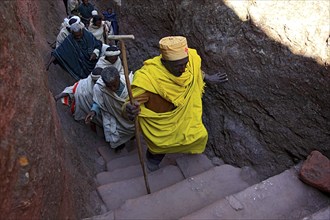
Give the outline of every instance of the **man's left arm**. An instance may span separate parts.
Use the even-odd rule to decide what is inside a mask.
[[[94,102],[93,103],[93,104],[90,111],[86,116],[85,119],[85,123],[88,124],[92,121],[94,117],[98,115],[100,112],[100,108],[98,104]]]

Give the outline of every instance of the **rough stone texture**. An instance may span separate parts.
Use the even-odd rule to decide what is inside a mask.
[[[330,76],[328,67],[329,59],[329,1],[270,1],[266,4],[259,0],[249,1],[187,0],[183,1],[165,0],[155,2],[150,0],[141,0],[137,1],[122,1],[120,10],[121,34],[135,34],[136,40],[127,42],[130,69],[135,70],[141,66],[143,60],[158,54],[158,42],[161,37],[168,35],[183,35],[187,36],[190,47],[196,48],[203,59],[202,67],[207,73],[226,72],[229,77],[229,82],[222,85],[207,85],[204,101],[204,120],[209,132],[208,152],[211,156],[216,155],[220,157],[227,163],[243,166],[251,166],[265,177],[281,172],[306,157],[312,150],[316,149],[325,154],[329,153],[330,131]]]
[[[123,168],[128,166],[132,166],[140,164],[139,156],[138,153],[134,153],[136,154],[131,154],[124,157],[122,157],[116,158],[112,160],[107,163],[107,171],[113,171],[116,169]]]
[[[85,220],[115,220],[115,217],[113,211],[108,211],[110,212],[107,212],[101,215],[95,216],[88,218],[82,219]]]
[[[209,169],[209,170],[193,177],[186,179],[171,186],[144,196],[134,199],[127,200],[119,209],[115,210],[115,217],[118,219],[177,219],[195,211],[231,194],[238,192],[248,187],[250,185],[240,178],[240,169],[229,165],[224,165]]]
[[[114,210],[118,208],[126,201],[130,199],[138,198],[147,195],[151,195],[147,193],[144,177],[142,173],[140,176],[116,182],[114,182],[99,186],[97,189],[99,194],[109,210]],[[167,166],[148,174],[148,178],[149,188],[151,193],[157,192],[162,189],[169,187],[172,185],[184,180],[184,176],[182,175],[181,171],[178,167],[174,166]]]
[[[330,193],[330,160],[319,152],[317,151],[313,151],[307,158],[305,162],[303,164],[300,171],[299,176],[302,181],[323,191]]]
[[[124,180],[129,179],[140,176],[143,176],[143,172],[140,164],[136,165],[135,165],[122,168],[118,168],[111,172],[102,172],[97,174],[96,178],[99,185],[104,185],[108,183],[120,181]]]
[[[317,212],[312,214],[312,215],[304,217],[302,220],[326,220],[330,218],[329,215],[330,217],[330,204],[329,206],[325,208],[320,210]]]
[[[212,161],[208,159],[206,155],[202,154],[194,154],[192,155],[186,155],[177,159],[176,161],[178,166],[183,174],[185,178],[188,178],[201,173],[210,169],[213,167]]]
[[[221,219],[281,219],[285,220],[290,219],[301,219],[328,206],[330,200],[325,194],[301,182],[298,178],[298,174],[294,167],[293,169],[288,170],[245,189],[235,194],[228,196],[224,199],[219,200],[210,205],[203,208],[196,212],[186,216],[182,219],[192,220]]]
[[[1,44],[0,55],[0,107],[2,115],[0,119],[0,209],[1,216],[7,219],[30,219],[35,218],[42,219],[72,217],[72,212],[67,208],[72,207],[71,200],[62,201],[64,194],[71,196],[66,186],[67,180],[67,174],[63,167],[64,163],[63,158],[64,154],[60,131],[60,126],[52,96],[48,90],[47,78],[44,71],[44,65],[41,52],[36,46],[39,42],[39,47],[45,46],[44,36],[38,31],[41,25],[38,21],[42,7],[38,1],[28,0],[24,1],[1,1],[0,12],[2,19],[0,26],[0,40]]]
[[[54,102],[53,95],[74,82],[59,66],[52,66],[49,72],[45,72],[45,65],[51,51],[48,43],[54,42],[65,13],[63,1],[25,0],[5,0],[0,2],[0,12],[1,16],[0,33],[0,108],[2,114],[0,121],[0,219],[79,219],[100,213],[96,202],[90,198],[89,193],[96,189],[93,179],[96,173],[94,165],[94,161],[98,156],[93,146],[101,146],[104,141],[91,132],[89,128],[74,121],[66,108]]]
[[[204,99],[204,119],[209,132],[208,152],[220,156],[225,162],[242,166],[252,165],[259,172],[269,176],[279,172],[305,157],[315,149],[327,155],[329,151],[330,110],[329,94],[330,84],[328,67],[329,49],[329,12],[329,1],[271,1],[265,6],[259,1],[230,1],[202,0],[181,1],[171,0],[138,0],[134,1],[118,1],[122,6],[115,6],[119,16],[120,32],[124,34],[135,34],[136,40],[127,42],[129,68],[134,71],[141,66],[143,60],[158,54],[158,42],[161,37],[172,34],[182,34],[188,37],[189,45],[197,49],[202,57],[204,70],[209,73],[226,72],[231,80],[222,86],[208,85]],[[88,204],[88,191],[96,190],[93,181],[94,171],[92,162],[98,156],[92,146],[100,146],[99,139],[84,126],[73,121],[67,109],[59,104],[55,107],[48,88],[55,94],[75,81],[58,66],[52,66],[47,75],[43,68],[50,51],[47,41],[54,42],[65,13],[62,1],[26,0],[2,0],[0,4],[1,23],[0,28],[0,107],[2,114],[0,121],[0,213],[8,219],[28,219],[32,217],[43,219],[78,219],[95,214],[96,210]],[[294,23],[312,17],[314,26],[309,23]],[[109,4],[108,0],[95,0],[100,6]],[[240,2],[240,14],[236,10],[235,2]]]

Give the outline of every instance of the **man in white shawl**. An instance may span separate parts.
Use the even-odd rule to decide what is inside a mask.
[[[100,79],[98,79],[94,87],[93,96],[93,100],[94,102],[90,112],[86,117],[85,122],[89,123],[95,116],[102,115],[104,133],[106,142],[110,143],[111,148],[121,148],[126,145],[124,144],[135,136],[135,129],[134,122],[130,121],[122,116],[122,106],[128,96],[128,93],[126,85],[125,78],[120,76],[118,70],[114,67],[107,67],[102,70]],[[132,75],[130,75],[130,81],[132,81]]]
[[[78,14],[78,8],[80,4],[80,0],[68,0],[67,3],[67,14],[69,15],[74,14]]]
[[[101,72],[103,68],[95,68],[90,75],[86,78],[80,80],[73,85],[65,88],[62,92],[54,97],[56,102],[60,99],[64,105],[70,106],[71,112],[73,116],[76,121],[84,120],[87,115],[90,111],[91,107],[93,103],[93,88],[96,82],[100,77]],[[102,121],[101,116],[93,118],[93,122],[97,124],[98,126],[102,127]]]
[[[119,72],[120,76],[124,76],[124,70],[122,64],[122,62],[119,56],[122,53],[116,45],[110,45],[105,51],[104,56],[100,57],[95,67],[100,67],[104,69],[104,68],[109,67],[115,67]]]
[[[93,17],[90,22],[88,29],[95,37],[97,39],[101,41],[102,41],[103,44],[107,44],[108,42],[108,35],[113,35],[113,31],[114,30],[110,29],[111,25],[111,23],[109,27],[109,24],[101,19],[103,18],[96,14],[97,15],[93,15]],[[92,12],[93,13],[95,10]]]
[[[69,19],[67,18],[66,17],[61,25],[61,28],[59,34],[57,35],[56,42],[56,49],[59,46],[70,33],[70,30]],[[78,16],[79,20],[81,19]]]

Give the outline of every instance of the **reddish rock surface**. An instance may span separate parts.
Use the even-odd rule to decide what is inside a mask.
[[[75,122],[65,109],[54,101],[52,92],[57,92],[73,82],[62,69],[57,67],[52,67],[48,74],[45,70],[45,64],[51,51],[48,42],[54,42],[60,24],[65,16],[65,12],[62,1],[24,0],[11,1],[5,0],[0,3],[0,12],[2,19],[0,26],[0,108],[1,112],[0,125],[0,219],[78,219],[98,213],[90,205],[89,192],[96,189],[94,185],[94,157],[98,156],[94,147],[100,146],[103,142],[85,126]]]
[[[303,164],[299,174],[300,179],[304,182],[323,191],[330,193],[330,160],[318,151],[313,151],[307,158],[305,162]]]
[[[71,209],[64,209],[65,214],[60,212],[61,208],[70,207],[71,200],[64,200],[63,196],[70,193],[66,187],[67,178],[64,168],[63,144],[60,132],[59,120],[56,113],[54,101],[49,92],[44,67],[42,48],[45,44],[40,25],[41,11],[42,7],[38,1],[25,0],[23,1],[1,1],[0,13],[2,17],[0,39],[1,44],[0,61],[1,65],[0,76],[0,104],[0,109],[2,114],[0,122],[0,195],[0,204],[1,216],[7,219],[39,219],[72,217]]]

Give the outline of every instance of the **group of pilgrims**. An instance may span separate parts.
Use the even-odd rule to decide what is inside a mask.
[[[115,38],[110,35],[118,35],[118,26],[114,12],[110,8],[101,14],[86,0],[78,5],[71,7],[77,0],[67,0],[68,17],[64,21],[49,63],[47,69],[51,63],[55,62],[62,66],[77,82],[73,85],[66,88],[59,94],[54,97],[56,101],[61,100],[63,104],[70,105],[74,120],[84,120],[86,124],[93,124],[103,128],[105,139],[115,151],[124,148],[126,143],[134,138],[136,121],[147,145],[146,158],[146,164],[149,171],[160,169],[160,164],[166,154],[182,153],[193,154],[203,153],[208,139],[208,133],[202,121],[202,98],[204,91],[205,82],[214,83],[222,83],[228,81],[227,74],[221,73],[210,75],[203,72],[201,68],[201,58],[196,50],[188,47],[187,39],[183,36],[167,36],[160,39],[159,44],[160,54],[143,62],[143,66],[134,72],[134,80],[132,73],[128,74],[127,82],[131,82],[132,103],[129,102],[125,76],[120,56],[121,52],[118,48],[115,41],[108,41]]]
[[[56,40],[56,44],[51,53],[51,57],[48,63],[47,70],[52,63],[58,64],[63,68],[77,81],[74,85],[66,87],[61,93],[54,96],[55,100],[60,101],[65,105],[69,106],[74,119],[78,121],[84,120],[86,124],[91,124],[93,127],[98,126],[103,129],[105,140],[109,143],[111,147],[117,150],[123,148],[126,142],[133,138],[135,134],[134,122],[127,119],[122,116],[122,106],[125,102],[128,96],[125,79],[124,70],[120,56],[121,52],[117,45],[117,41],[109,40],[109,36],[114,35],[118,35],[118,25],[116,16],[111,7],[101,13],[87,0],[69,0],[65,2],[68,16],[64,20],[62,24]],[[131,72],[128,79],[132,81],[133,76]]]

